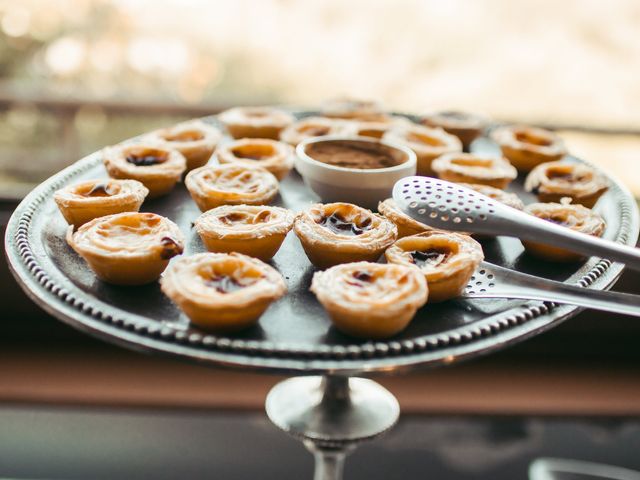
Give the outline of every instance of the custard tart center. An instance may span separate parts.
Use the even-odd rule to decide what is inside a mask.
[[[273,156],[275,153],[275,148],[271,145],[267,145],[249,144],[235,147],[231,151],[236,158],[254,160],[263,160]]]
[[[87,197],[108,197],[116,194],[120,192],[120,187],[115,184],[111,184],[107,182],[101,182],[91,185],[84,185],[78,188],[75,193],[82,196]]]
[[[548,138],[533,133],[528,131],[522,131],[514,133],[516,140],[522,143],[529,144],[537,146],[542,146],[544,147],[552,145],[552,141]]]
[[[453,255],[453,251],[447,247],[433,247],[423,250],[417,250],[409,252],[414,264],[419,267],[427,266],[434,268],[447,262],[449,258]]]
[[[203,133],[197,130],[187,130],[174,133],[167,133],[162,136],[166,141],[173,142],[192,142],[202,140],[204,137]]]
[[[406,136],[408,141],[416,143],[430,146],[435,147],[441,147],[445,145],[445,143],[438,139],[434,137],[427,135],[411,132]]]
[[[463,157],[459,158],[455,158],[451,160],[451,163],[457,165],[465,167],[469,167],[490,168],[493,163],[491,159],[482,158],[474,157],[471,158],[467,157]]]
[[[152,166],[166,162],[168,158],[168,154],[166,151],[155,149],[143,149],[145,150],[133,151],[126,156],[126,161],[136,166]]]
[[[371,218],[366,218],[360,222],[353,222],[355,221],[345,219],[340,213],[336,212],[322,218],[319,223],[325,228],[336,234],[351,236],[355,236],[360,235],[371,228]]]
[[[299,128],[299,132],[311,136],[322,136],[327,135],[330,131],[330,127],[321,125],[306,125]]]

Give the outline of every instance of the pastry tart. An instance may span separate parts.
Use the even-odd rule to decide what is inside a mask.
[[[559,160],[567,154],[563,141],[554,133],[545,129],[523,126],[502,126],[492,132],[491,136],[500,147],[505,157],[520,171],[527,172],[542,163]]]
[[[399,240],[384,253],[388,263],[406,265],[416,265],[425,277],[429,288],[429,303],[441,302],[459,296],[463,291],[473,274],[484,257],[482,249],[479,243],[467,235],[443,231],[433,230],[413,236],[405,237]]]
[[[236,253],[227,254],[219,253],[202,253],[178,259],[171,264],[160,281],[162,291],[188,316],[192,323],[202,328],[220,331],[237,331],[254,325],[271,303],[285,294],[287,289],[281,274],[272,267],[257,259]]]
[[[534,203],[525,207],[525,212],[540,218],[566,227],[579,232],[599,237],[603,236],[606,226],[605,221],[600,215],[581,205],[572,205],[566,200],[561,203]],[[550,245],[523,240],[522,242],[527,252],[539,258],[557,262],[575,262],[584,259],[583,255]]]
[[[414,219],[402,211],[397,205],[393,198],[389,198],[378,204],[378,212],[396,225],[398,232],[398,238],[401,238],[431,230],[431,227]]]
[[[363,100],[348,98],[337,98],[328,101],[322,106],[321,111],[322,115],[332,118],[339,118],[352,120],[373,121],[384,121],[389,117],[385,112],[381,103],[374,100]]]
[[[281,132],[280,136],[280,140],[293,146],[297,146],[299,143],[308,138],[330,135],[336,135],[353,134],[353,122],[321,117],[309,117],[300,120],[292,124]]]
[[[275,176],[266,170],[258,167],[248,168],[240,165],[230,164],[212,165],[201,167],[190,172],[185,179],[185,183],[192,197],[202,212],[223,205],[263,205],[269,203],[277,194],[279,190],[279,185]]]
[[[429,292],[424,276],[415,268],[402,265],[382,264],[366,262],[357,262],[335,266],[327,270],[315,273],[312,281],[311,290],[328,312],[336,328],[349,335],[366,339],[380,339],[390,337],[402,331],[410,322],[418,309],[426,302]]]
[[[166,194],[172,190],[181,177],[186,168],[186,161],[183,155],[176,150],[165,147],[161,145],[149,142],[132,144],[124,144],[106,148],[103,152],[103,161],[108,173],[112,178],[137,180],[144,184],[149,190],[148,198],[154,198]]]
[[[225,205],[207,211],[195,220],[194,225],[208,251],[225,253],[237,252],[268,261],[275,255],[293,225],[294,213],[284,208],[269,206],[230,205]]]
[[[462,152],[462,144],[458,138],[445,132],[443,129],[426,127],[419,125],[404,125],[390,130],[383,136],[383,140],[393,141],[406,145],[416,153],[417,159],[417,174],[428,176],[434,174],[431,165],[433,160],[438,157],[447,153]]]
[[[261,139],[245,138],[226,144],[219,148],[216,155],[219,163],[224,164],[229,163],[249,167],[253,167],[258,166],[264,168],[273,174],[278,180],[282,180],[289,172],[293,168],[294,158],[294,153],[293,149],[289,144],[269,139]]]
[[[123,212],[137,212],[149,191],[143,184],[135,180],[98,179],[86,181],[55,191],[54,199],[63,216],[69,225],[73,225],[76,228],[95,218]]]
[[[422,124],[429,127],[438,127],[442,128],[447,132],[459,138],[462,143],[464,149],[468,150],[470,145],[475,139],[481,135],[486,125],[486,119],[480,116],[469,113],[456,111],[443,111],[424,116],[421,121]]]
[[[219,114],[218,118],[225,127],[231,136],[237,139],[242,138],[265,138],[277,140],[279,138],[281,131],[294,122],[295,118],[289,112],[271,107],[234,107]]]
[[[558,202],[565,197],[571,198],[573,202],[580,204],[588,208],[592,208],[600,197],[608,188],[608,184],[604,177],[591,167],[581,164],[573,164],[558,162],[550,162],[539,165],[530,172],[525,182],[525,189],[537,195],[539,202]]]
[[[95,219],[85,224],[74,233],[71,225],[67,232],[67,242],[89,265],[98,278],[106,282],[121,285],[141,285],[155,281],[165,269],[171,258],[182,253],[184,248],[184,238],[178,226],[167,218],[151,213],[125,212]]]
[[[349,123],[346,128],[345,134],[380,139],[389,131],[394,128],[405,126],[410,126],[414,125],[410,120],[404,117],[396,116],[389,116],[387,119],[379,121],[354,121]]]
[[[310,261],[318,268],[325,268],[342,263],[361,261],[376,261],[387,247],[393,243],[397,236],[397,228],[392,222],[383,217],[375,215],[370,211],[352,204],[344,203],[331,203],[329,204],[315,204],[305,211],[299,214],[294,223],[294,230],[300,241]]]
[[[434,160],[432,164],[432,168],[439,178],[447,181],[482,184],[501,189],[506,188],[510,182],[517,177],[517,171],[504,157],[496,157],[467,153],[451,153],[439,157]]]
[[[461,186],[471,189],[515,209],[520,210],[524,210],[524,205],[522,201],[515,193],[507,192],[503,190],[489,186],[480,184],[474,184],[460,183]]]
[[[148,138],[151,141],[160,143],[165,147],[177,150],[185,157],[187,171],[203,166],[208,162],[216,147],[221,138],[221,132],[215,127],[199,120],[195,120],[178,124],[174,126],[162,129],[151,133]]]

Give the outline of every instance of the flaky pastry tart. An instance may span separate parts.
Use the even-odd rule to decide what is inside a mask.
[[[402,211],[397,205],[393,198],[389,198],[378,204],[378,212],[396,225],[398,232],[398,238],[402,238],[408,236],[417,234],[432,229],[425,224],[414,219]]]
[[[95,218],[123,212],[137,212],[142,204],[149,191],[143,184],[135,180],[98,179],[85,181],[77,184],[65,187],[55,192],[54,199],[63,216],[69,225],[73,225],[77,228]]]
[[[405,145],[412,149],[416,154],[417,158],[417,175],[433,175],[433,171],[431,165],[433,160],[438,157],[447,153],[462,152],[462,144],[458,138],[453,135],[446,133],[442,128],[431,128],[415,124],[411,125],[398,126],[390,130],[383,136],[383,140],[397,142]]]
[[[524,126],[505,126],[495,129],[490,135],[500,147],[504,156],[520,171],[527,172],[542,163],[559,160],[566,155],[567,151],[561,138],[553,132],[544,129]]]
[[[571,205],[568,198],[561,203],[534,203],[525,207],[525,212],[540,218],[566,227],[579,232],[599,237],[603,235],[607,224],[600,215],[581,205]],[[575,262],[584,259],[583,255],[554,246],[523,240],[522,242],[527,252],[539,258],[557,262]]]
[[[385,252],[385,257],[389,263],[411,266],[417,266],[425,277],[429,288],[429,303],[441,302],[459,296],[467,285],[471,277],[484,257],[481,245],[469,236],[456,233],[433,230],[413,236],[403,238],[399,240]]]
[[[280,136],[280,140],[293,146],[297,146],[299,143],[308,138],[330,135],[334,135],[353,134],[353,122],[322,117],[306,117],[292,124],[281,132]]]
[[[382,264],[366,262],[357,262],[334,266],[327,270],[315,273],[312,281],[311,290],[328,312],[336,328],[346,334],[365,339],[380,339],[390,337],[402,331],[410,322],[418,309],[426,302],[429,292],[424,276],[415,268],[402,265]]]
[[[161,289],[190,319],[192,323],[202,328],[220,331],[237,331],[254,325],[271,303],[285,294],[287,287],[280,273],[260,260],[236,253],[227,254],[219,253],[202,253],[178,259],[171,264],[161,279]]]
[[[443,111],[423,116],[421,123],[429,127],[438,127],[442,128],[447,132],[459,138],[462,143],[464,149],[468,150],[470,145],[475,139],[481,135],[486,125],[486,119],[478,115],[465,112],[453,111]]]
[[[275,176],[266,170],[258,167],[249,168],[234,164],[226,164],[222,165],[212,165],[201,167],[190,172],[185,179],[185,183],[192,197],[202,212],[223,205],[263,205],[269,203],[277,194],[279,190],[279,184]]]
[[[540,202],[558,202],[563,198],[568,197],[572,199],[573,203],[577,203],[591,209],[600,197],[608,188],[608,183],[603,176],[589,166],[581,164],[572,164],[560,162],[548,162],[540,165],[533,169],[525,181],[525,189],[536,194]]]
[[[220,130],[212,125],[203,122],[199,120],[193,120],[155,131],[148,135],[149,141],[156,142],[167,148],[171,148],[179,151],[186,158],[186,170],[189,171],[202,166],[208,162],[217,146],[222,136]]]
[[[234,164],[249,167],[253,167],[258,166],[264,168],[273,174],[278,180],[282,180],[290,171],[293,167],[294,161],[294,151],[290,144],[268,139],[264,139],[244,138],[224,145],[219,148],[216,155],[220,164]]]
[[[142,285],[156,280],[165,269],[171,258],[182,253],[184,248],[184,238],[178,226],[167,218],[151,213],[137,213],[125,212],[95,219],[85,224],[74,233],[71,225],[67,232],[67,242],[88,264],[98,277],[105,282],[121,285]]]
[[[181,177],[186,168],[186,161],[183,155],[176,150],[164,147],[158,144],[149,143],[125,144],[108,147],[103,150],[103,161],[108,173],[112,178],[137,180],[144,184],[149,190],[148,198],[154,198],[165,194],[172,190]]]
[[[506,158],[466,153],[453,153],[443,155],[435,159],[432,163],[432,168],[438,177],[444,180],[458,183],[462,182],[467,183],[484,184],[496,188],[503,189],[507,187],[511,181],[517,177],[517,171]]]
[[[300,241],[310,261],[318,268],[325,268],[342,263],[361,261],[376,261],[387,247],[394,242],[397,236],[397,228],[392,222],[383,217],[374,214],[369,210],[349,203],[331,203],[329,204],[316,204],[298,215],[294,223],[294,230]]]
[[[226,253],[237,252],[268,261],[275,255],[293,225],[294,213],[284,208],[269,206],[225,205],[207,211],[195,220],[194,225],[208,251]]]
[[[271,107],[234,107],[219,114],[218,118],[224,125],[231,136],[237,139],[244,138],[267,138],[277,140],[282,130],[294,122],[295,118],[289,113],[283,110]]]

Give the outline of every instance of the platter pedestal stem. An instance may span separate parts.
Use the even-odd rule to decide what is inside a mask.
[[[372,380],[342,376],[315,376],[313,377],[295,377],[278,383],[267,395],[266,404],[267,414],[274,424],[289,434],[301,440],[314,455],[316,463],[314,480],[341,480],[345,457],[360,442],[371,439],[387,431],[397,422],[400,412],[398,402],[390,392]]]

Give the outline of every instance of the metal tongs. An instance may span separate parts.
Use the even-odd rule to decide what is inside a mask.
[[[413,218],[434,228],[446,230],[493,235],[503,235],[550,244],[562,244],[562,248],[583,254],[602,257],[624,263],[632,269],[640,270],[640,249],[630,247],[577,232],[532,216],[498,202],[469,188],[434,178],[414,176],[405,178],[396,183],[393,190],[393,197],[400,209]],[[629,294],[596,290],[571,285],[518,272],[484,261],[463,294],[463,298],[508,298],[556,302],[629,315],[640,316],[640,296]]]

